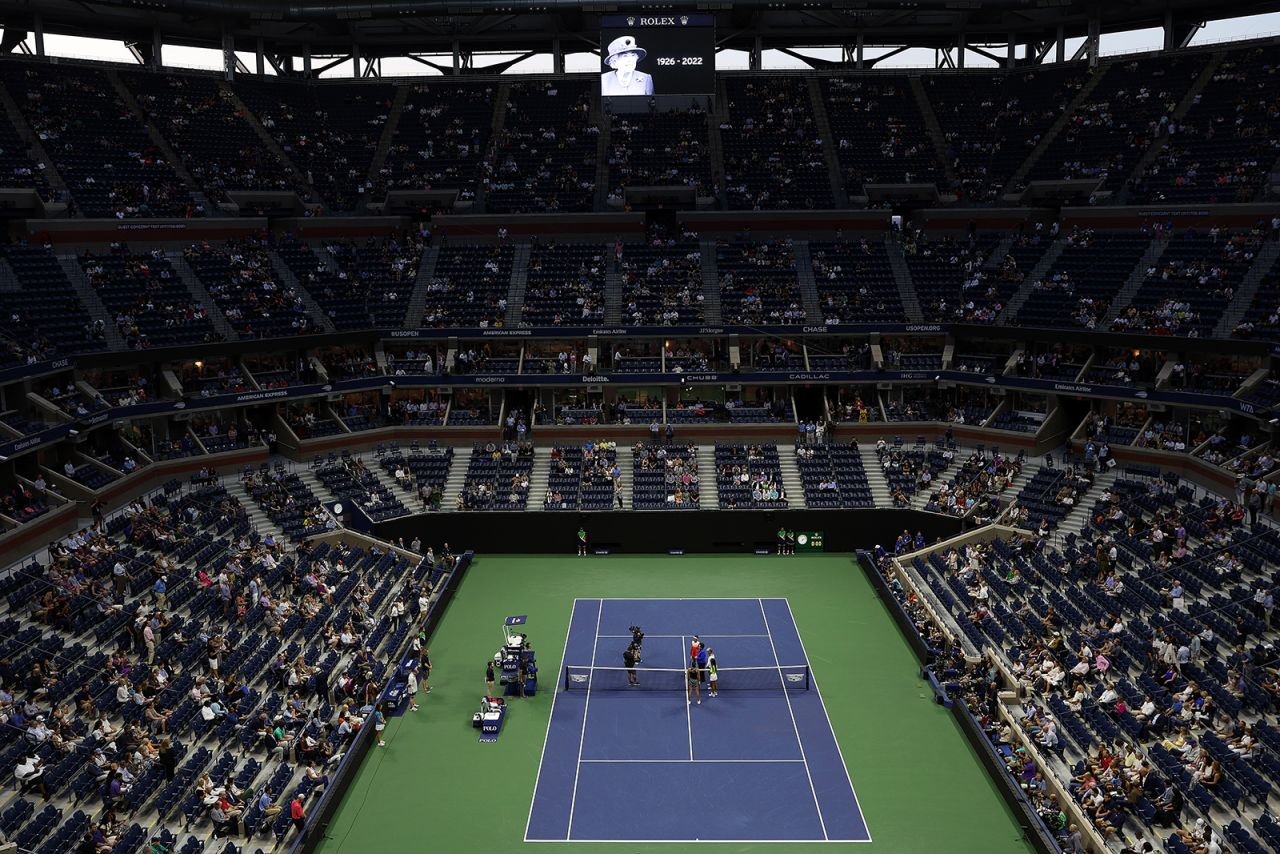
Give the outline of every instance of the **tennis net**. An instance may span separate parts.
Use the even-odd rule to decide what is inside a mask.
[[[679,668],[635,668],[636,685],[629,684],[627,667],[584,666],[566,665],[564,669],[564,690],[622,690],[685,691],[688,679],[687,671]],[[718,668],[718,690],[774,690],[801,691],[810,689],[810,666],[806,665]],[[707,688],[708,673],[703,670],[701,675],[702,687]]]

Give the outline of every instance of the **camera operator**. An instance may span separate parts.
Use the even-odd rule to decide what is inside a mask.
[[[642,661],[642,644],[644,637],[644,633],[639,626],[634,625],[629,627],[629,630],[632,634],[632,642],[631,646],[635,653],[636,662]]]

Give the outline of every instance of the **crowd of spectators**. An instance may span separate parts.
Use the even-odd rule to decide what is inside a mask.
[[[172,146],[193,178],[209,198],[217,203],[231,201],[229,193],[236,191],[295,191],[305,200],[311,196],[306,187],[261,139],[228,89],[224,89],[215,78],[190,75],[161,75],[139,72],[123,75],[143,112]]]
[[[315,187],[322,200],[334,211],[353,211],[365,192],[369,166],[390,113],[394,94],[391,87],[365,81],[345,85],[328,81],[322,85],[300,84],[282,80],[248,80],[241,78],[234,86],[235,91],[258,118],[262,126],[288,156],[305,174],[308,183]]]
[[[1057,68],[1045,66],[1009,72],[925,75],[924,84],[946,144],[944,155],[956,171],[959,184],[955,189],[961,202],[973,204],[995,203],[1010,189],[1007,182],[1074,98],[1087,76],[1071,65]]]
[[[1210,835],[1219,834],[1218,816],[1248,809],[1274,791],[1278,766],[1271,752],[1280,739],[1266,718],[1277,699],[1273,633],[1274,590],[1265,568],[1276,553],[1277,534],[1258,520],[1275,505],[1267,490],[1242,486],[1236,500],[1211,496],[1197,499],[1193,489],[1154,469],[1139,480],[1117,479],[1092,507],[1085,539],[1069,538],[1063,550],[1017,538],[936,553],[912,561],[973,643],[995,649],[1026,699],[1014,715],[1018,727],[1052,762],[1051,771],[1102,837],[1125,837],[1134,851],[1133,832],[1173,830],[1174,840],[1195,850],[1210,851]],[[1224,828],[1244,850],[1262,850],[1237,823]],[[1039,778],[1029,769],[1023,781],[1034,790]]]
[[[824,324],[901,320],[905,318],[902,301],[884,241],[862,238],[855,242],[839,234],[834,242],[811,241],[809,247],[814,277]]]
[[[1253,202],[1275,160],[1275,151],[1280,143],[1277,102],[1268,80],[1274,69],[1275,55],[1272,49],[1257,47],[1228,52],[1219,63],[1202,92],[1197,95],[1182,121],[1168,121],[1167,135],[1158,142],[1158,155],[1131,187],[1131,197],[1140,204]]]
[[[783,483],[776,445],[739,445],[717,444],[715,448],[718,499],[721,509],[775,509],[788,507],[787,491]]]
[[[659,112],[655,109],[647,112],[618,114],[611,117],[609,148],[610,183],[609,202],[619,206],[625,205],[627,187],[686,186],[693,189],[696,197],[709,197],[714,194],[707,114],[701,109]]]
[[[938,184],[941,191],[949,189],[939,158],[917,103],[910,93],[910,81],[905,77],[878,75],[871,77],[823,79],[822,89],[844,184],[851,196],[868,196],[870,184]]]
[[[1000,505],[999,496],[1012,486],[1014,480],[1020,475],[1025,464],[1025,457],[1023,453],[1010,457],[997,451],[987,452],[975,449],[960,465],[950,478],[935,485],[927,483],[923,486],[929,495],[924,510],[955,516],[990,520]],[[955,452],[948,448],[941,453],[950,455],[948,461],[954,458]]]
[[[525,304],[523,319],[527,325],[589,325],[602,323],[604,316],[604,281],[607,262],[602,247],[592,244],[538,244],[533,247],[527,272]]]
[[[623,320],[631,325],[679,325],[695,323],[702,319],[705,297],[702,291],[702,269],[701,248],[693,240],[697,235],[683,234],[680,239],[660,233],[652,233],[644,247],[622,246],[619,261],[623,290]]]
[[[523,510],[527,502],[535,448],[522,429],[519,439],[506,439],[500,443],[488,443],[473,450],[464,485],[455,500],[457,510]]]
[[[617,462],[617,444],[611,440],[587,441],[577,446],[556,446],[551,449],[547,491],[544,497],[544,510],[607,510],[616,503],[620,510],[623,506],[621,471]]]
[[[991,321],[999,314],[1003,307],[999,292],[987,283],[988,274],[983,267],[995,244],[988,238],[979,240],[972,236],[967,241],[948,237],[930,239],[922,230],[912,229],[902,236],[901,243],[924,316],[929,320],[966,320]]]
[[[194,217],[206,214],[146,133],[145,127],[120,99],[103,71],[66,64],[16,63],[5,67],[2,77],[32,131],[39,140],[71,191],[70,212],[116,219],[152,216]]]
[[[700,497],[698,466],[698,449],[696,445],[673,445],[668,435],[667,444],[659,444],[656,430],[650,430],[654,440],[649,443],[637,443],[633,449],[633,509],[698,509]]]
[[[337,458],[331,453],[327,460],[315,460],[314,467],[317,478],[333,496],[360,510],[366,516],[375,523],[399,516],[407,515],[408,511],[396,496],[369,467],[362,458],[345,451]]]
[[[271,468],[264,470],[247,470],[243,477],[243,487],[274,523],[297,541],[317,534],[335,530],[338,524],[323,508],[317,498],[295,473],[286,472],[280,468]]]
[[[287,838],[306,811],[296,805],[321,792],[378,698],[409,634],[428,608],[441,579],[456,561],[446,548],[439,562],[430,548],[421,562],[384,549],[308,543],[289,546],[271,534],[254,530],[242,505],[213,477],[185,491],[174,481],[153,496],[136,498],[110,519],[95,511],[94,523],[50,544],[44,560],[20,567],[10,583],[6,621],[15,625],[0,663],[0,706],[12,744],[7,752],[20,790],[7,813],[7,830],[30,851],[178,850],[181,836],[189,833],[185,849],[227,836]],[[24,826],[21,809],[33,793],[55,803]],[[74,801],[74,815],[59,808]],[[33,624],[17,632],[19,618]]]
[[[795,252],[790,240],[758,243],[717,245],[717,268],[720,275],[721,304],[724,317],[729,322],[747,326],[797,324],[803,323],[806,316],[801,301],[797,280]]]
[[[412,84],[386,157],[375,183],[377,194],[399,189],[457,190],[457,201],[473,201],[492,130],[496,84],[429,83]]]
[[[432,328],[455,326],[500,327],[504,325],[507,308],[507,295],[510,287],[513,250],[510,245],[490,246],[446,246],[441,249],[432,279],[425,289],[425,310],[421,325]]]
[[[313,322],[299,293],[292,287],[278,282],[266,240],[261,239],[238,239],[219,246],[208,242],[193,245],[184,250],[184,257],[233,328],[244,337],[276,337],[305,334],[314,331]]]
[[[728,97],[727,116],[719,125],[724,161],[724,185],[728,208],[750,210],[823,208],[831,206],[831,189],[823,146],[805,79],[776,76],[769,79],[730,78],[724,81]]]
[[[540,83],[514,83],[510,85],[502,131],[494,139],[484,166],[487,210],[494,213],[522,213],[591,210],[594,201],[597,151],[600,130],[592,116],[591,84],[579,81],[560,81]]]
[[[112,317],[126,345],[134,349],[216,341],[221,337],[214,331],[205,306],[194,297],[177,275],[163,249],[154,249],[145,254],[133,254],[123,242],[111,242],[108,253],[102,256],[88,251],[80,256],[79,262],[90,285],[96,290]]]
[[[1206,54],[1124,60],[1111,63],[1085,100],[1071,114],[1066,124],[1029,173],[1028,180],[1097,180],[1099,189],[1117,191],[1124,187],[1138,160],[1148,148],[1167,135],[1175,109],[1208,60]]]
[[[1194,232],[1172,237],[1159,262],[1147,269],[1144,283],[1128,308],[1121,312],[1111,323],[1111,330],[1198,337],[1212,333],[1219,318],[1231,302],[1260,245],[1262,237],[1259,231],[1230,234],[1215,226],[1202,236]]]

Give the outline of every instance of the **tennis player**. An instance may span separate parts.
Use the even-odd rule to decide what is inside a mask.
[[[697,659],[699,652],[702,646],[699,636],[693,636],[692,638],[689,655],[691,662]]]
[[[706,669],[708,674],[709,686],[709,697],[713,698],[717,697],[718,681],[718,667],[713,649],[707,648],[707,656]]]
[[[687,681],[688,685],[687,704],[692,703],[695,696],[697,699],[697,704],[701,704],[700,693],[700,673],[696,664],[691,663],[687,671]]]
[[[623,651],[623,662],[627,672],[627,682],[628,686],[634,686],[638,685],[638,679],[635,665],[637,660],[634,643]]]

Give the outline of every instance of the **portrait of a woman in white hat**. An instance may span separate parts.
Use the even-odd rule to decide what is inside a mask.
[[[605,96],[638,95],[653,95],[654,91],[652,78],[649,74],[636,70],[637,63],[647,55],[646,51],[637,45],[634,36],[627,35],[616,38],[609,43],[604,62],[611,70],[602,74],[601,94]]]

